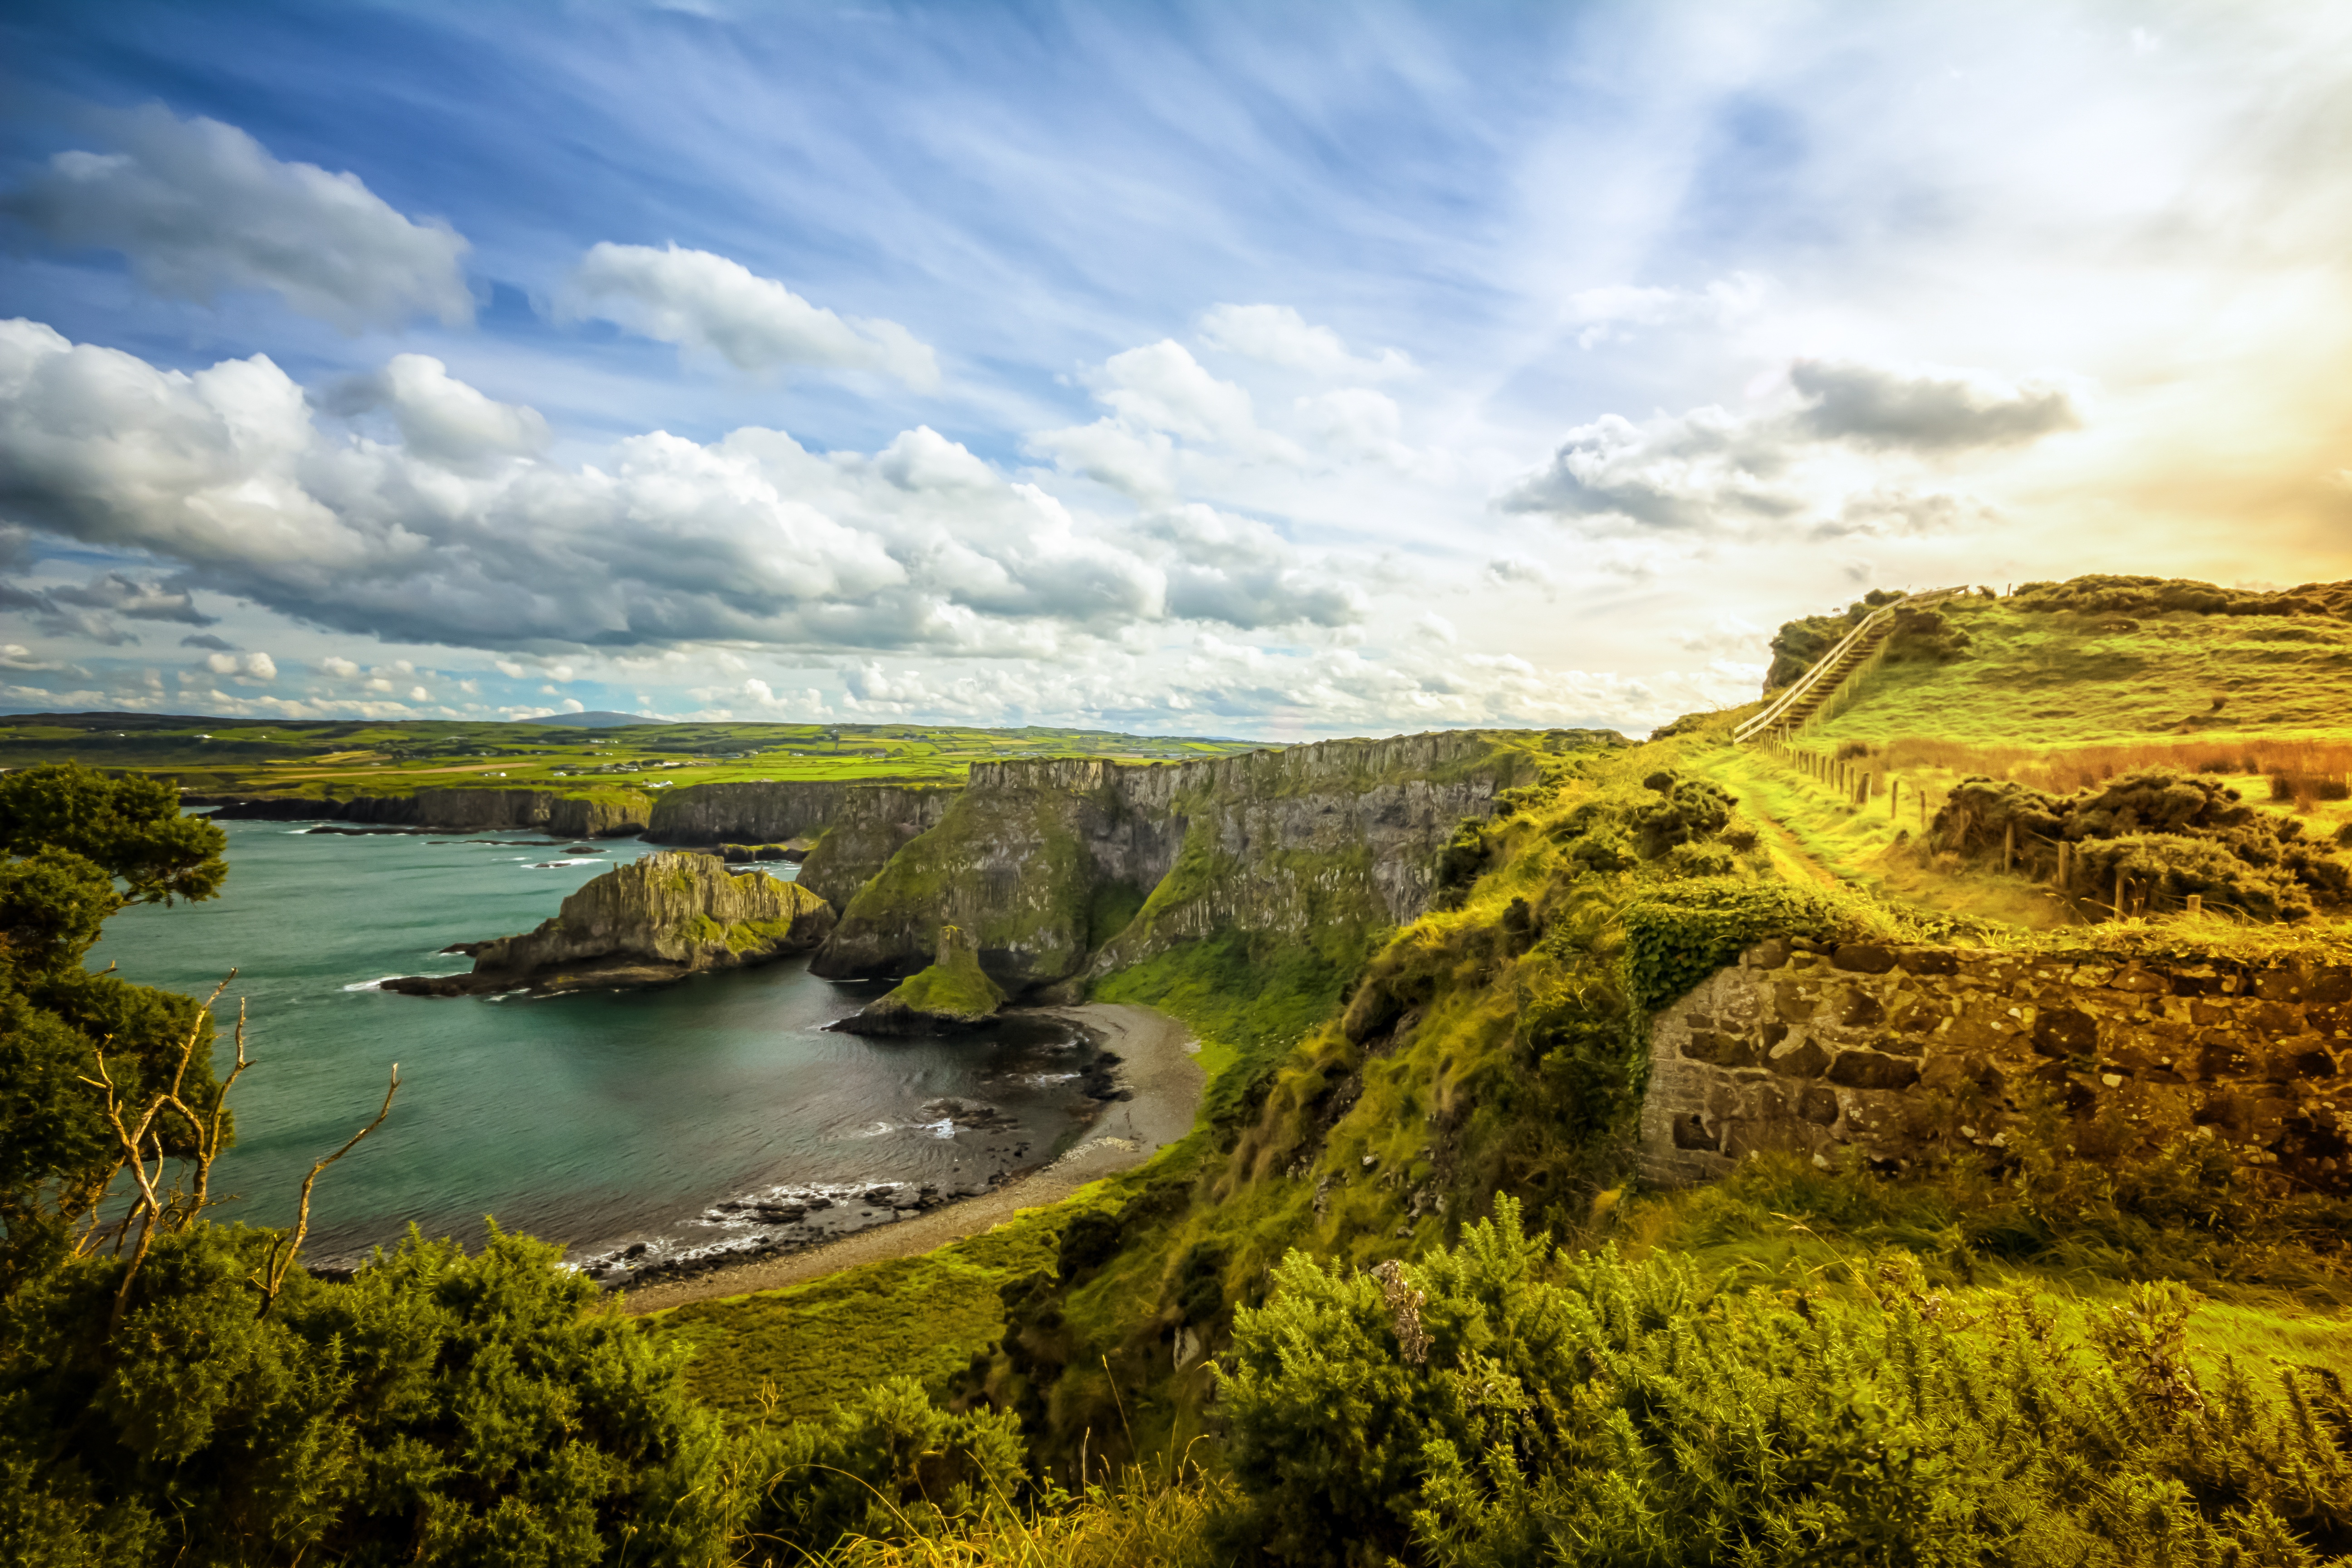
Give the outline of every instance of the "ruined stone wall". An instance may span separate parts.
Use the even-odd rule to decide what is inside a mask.
[[[1643,1176],[1669,1185],[1720,1176],[1752,1150],[1791,1149],[1828,1160],[1843,1146],[1896,1168],[1931,1154],[2000,1145],[2027,1099],[2040,1093],[2063,1103],[2074,1121],[2074,1148],[2087,1158],[2122,1158],[2147,1152],[2201,1128],[2226,1141],[2244,1163],[2280,1171],[2300,1186],[2352,1193],[2352,961],[2257,967],[2219,961],[2166,963],[2024,956],[1970,949],[1851,944],[1830,948],[1777,939],[1754,947],[1655,1019],[1642,1125]]]

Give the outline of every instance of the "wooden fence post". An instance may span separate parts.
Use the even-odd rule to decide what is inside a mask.
[[[2015,860],[2016,851],[2016,825],[2012,820],[2005,825],[2002,869],[2005,874],[2011,869]]]
[[[2188,894],[2186,898],[2186,914],[2193,918],[2201,915],[2201,894]]]
[[[2062,839],[2057,846],[2056,886],[2062,894],[2071,891],[2073,850],[2071,842]]]

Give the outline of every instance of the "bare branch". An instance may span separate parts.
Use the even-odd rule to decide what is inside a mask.
[[[400,1082],[396,1062],[392,1068],[386,1096],[376,1118],[352,1136],[341,1148],[315,1163],[301,1187],[297,1225],[289,1240],[273,1244],[263,1279],[256,1281],[262,1293],[261,1313],[266,1314],[282,1288],[286,1277],[298,1258],[307,1235],[312,1187],[322,1170],[339,1160],[385,1120]]]

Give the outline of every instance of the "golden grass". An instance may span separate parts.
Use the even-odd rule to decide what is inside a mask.
[[[2071,793],[2129,773],[2152,770],[2248,776],[2279,776],[2309,783],[2311,798],[2319,798],[2319,780],[2343,781],[2352,773],[2352,741],[2253,738],[2227,741],[2190,738],[2125,741],[2060,748],[1978,744],[1927,738],[1900,738],[1869,750],[1867,767],[1901,773],[1931,770],[1964,776],[1974,774],[2013,780],[2056,794]]]
[[[1204,1537],[1208,1518],[1224,1496],[1224,1485],[1186,1461],[1171,1476],[1131,1465],[1117,1479],[1086,1486],[1082,1497],[1052,1496],[1035,1510],[998,1509],[984,1519],[961,1524],[948,1533],[898,1539],[853,1537],[816,1558],[786,1547],[780,1555],[753,1551],[744,1561],[755,1564],[814,1563],[827,1568],[1171,1568],[1205,1562]]]

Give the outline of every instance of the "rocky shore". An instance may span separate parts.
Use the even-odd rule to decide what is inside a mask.
[[[832,908],[807,889],[756,872],[734,874],[715,856],[661,852],[597,876],[564,900],[559,914],[530,932],[477,942],[456,942],[443,952],[470,954],[476,963],[468,974],[388,978],[382,989],[407,994],[447,996],[526,991],[546,994],[597,989],[625,989],[667,984],[698,972],[744,966],[813,949],[832,930]]]
[[[625,1288],[624,1309],[633,1313],[657,1311],[695,1300],[779,1289],[865,1263],[920,1253],[986,1231],[1021,1210],[1057,1202],[1094,1181],[1139,1163],[1192,1131],[1206,1080],[1197,1058],[1198,1043],[1177,1020],[1149,1008],[1100,1003],[1035,1010],[1035,1016],[1066,1020],[1093,1035],[1105,1047],[1085,1090],[1097,1100],[1079,1142],[1043,1167],[1000,1171],[971,1189],[912,1191],[912,1205],[869,1209],[866,1223],[854,1226],[816,1210],[782,1234],[763,1238],[756,1248],[709,1254],[632,1273],[610,1266],[629,1261],[625,1251],[593,1262],[603,1282]]]

